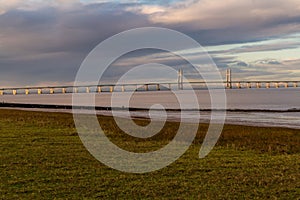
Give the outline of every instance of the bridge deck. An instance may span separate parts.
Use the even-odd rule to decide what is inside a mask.
[[[169,90],[200,89],[215,88],[238,89],[263,88],[288,88],[292,87],[295,88],[300,87],[300,81],[242,81],[220,82],[207,82],[202,81],[198,82],[184,82],[180,83],[176,82],[154,83],[140,83],[118,84],[89,85],[83,85],[61,86],[28,87],[8,88],[4,88],[0,89],[0,95],[14,95],[23,94],[27,95],[32,94],[50,94],[59,93],[63,94],[68,93],[90,93],[113,92],[121,92],[137,90],[138,91],[150,91]]]

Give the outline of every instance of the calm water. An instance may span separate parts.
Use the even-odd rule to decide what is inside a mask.
[[[226,90],[227,98],[227,109],[232,109],[228,113],[227,111],[226,122],[232,124],[239,124],[261,126],[269,126],[284,127],[299,128],[300,130],[300,89],[289,88],[289,89],[281,88],[283,89],[253,89],[231,90]],[[166,108],[178,109],[180,107],[176,98],[170,91],[162,91],[160,92],[137,92],[131,98],[130,103],[130,107],[143,108],[149,108],[154,104],[162,104]],[[58,94],[54,95],[35,95],[0,96],[0,102],[21,103],[53,104],[58,105],[70,105],[72,102],[72,94],[61,95]],[[199,105],[201,109],[211,109],[209,91],[196,91]],[[108,93],[96,94],[96,106],[111,106],[111,94]],[[183,121],[190,121],[196,116],[197,116],[195,111],[184,111],[182,115]],[[187,108],[192,108],[193,104],[189,97],[189,91],[180,91],[180,95],[186,96],[184,103]],[[115,100],[116,104],[120,107],[128,107],[124,102],[124,95],[119,93]],[[168,113],[168,119],[176,121],[180,120],[181,113],[179,112],[172,111]],[[131,112],[131,116],[136,117],[149,117],[149,113],[145,111],[137,111]],[[210,112],[201,112],[201,121],[206,122],[210,121]],[[162,114],[159,111],[153,111],[151,116],[159,120]],[[107,115],[111,115],[111,111],[96,111],[100,114]],[[94,96],[91,94],[81,94],[83,98],[90,98]],[[120,111],[117,115],[126,116],[126,113]],[[299,111],[295,112],[288,112],[288,110],[293,110],[298,109]],[[65,110],[55,110],[61,112],[72,112]],[[215,90],[216,94],[221,91]],[[262,111],[258,112],[257,109]],[[233,110],[240,109],[237,111]]]

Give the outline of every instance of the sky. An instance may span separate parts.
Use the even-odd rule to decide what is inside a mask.
[[[140,0],[20,0],[0,0],[0,88],[47,85],[59,85],[72,84],[83,60],[96,45],[108,38],[123,31],[134,28],[147,27],[162,27],[179,31],[191,37],[202,45],[212,58],[222,73],[228,68],[232,68],[234,80],[300,80],[300,0],[187,0],[183,1],[169,0],[156,0],[152,1]],[[146,51],[125,56],[117,62],[108,77],[112,78],[123,73],[125,69],[140,62],[157,62],[179,66],[186,64],[169,55],[165,52],[156,52]],[[193,53],[197,53],[196,48]]]

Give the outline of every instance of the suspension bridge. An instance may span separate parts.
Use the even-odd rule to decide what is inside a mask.
[[[226,80],[224,81],[207,82],[203,81],[195,81],[183,82],[183,71],[181,68],[178,72],[178,80],[173,82],[151,83],[147,83],[143,84],[139,83],[119,84],[112,84],[90,85],[84,85],[76,86],[78,85],[60,86],[29,87],[7,88],[0,88],[0,95],[25,95],[36,94],[40,95],[45,94],[56,94],[79,93],[100,93],[107,92],[111,93],[115,92],[138,91],[149,91],[172,90],[180,90],[191,89],[191,85],[193,89],[203,89],[207,88],[207,86],[215,88],[238,89],[247,89],[256,88],[258,89],[263,88],[267,89],[272,88],[296,88],[300,87],[300,81],[294,81],[284,80],[276,81],[272,80],[268,81],[267,80],[259,81],[233,81],[232,76],[231,69],[226,70]]]

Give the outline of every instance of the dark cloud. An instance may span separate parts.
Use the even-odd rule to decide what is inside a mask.
[[[246,67],[249,66],[248,63],[241,61],[240,61],[235,64],[238,66]]]
[[[235,56],[213,55],[212,58],[215,63],[219,69],[224,71],[225,70],[229,68],[232,68],[232,66],[237,66],[237,63],[242,63],[242,61],[238,61],[236,57]]]
[[[73,10],[65,11],[53,8],[45,8],[31,11],[17,10],[11,10],[0,16],[0,66],[1,70],[0,79],[2,84],[10,82],[11,85],[34,85],[46,81],[59,81],[61,82],[74,80],[77,71],[81,63],[88,53],[99,43],[109,37],[120,32],[128,29],[142,26],[147,23],[147,17],[125,11],[121,5],[113,4],[95,4],[80,7]]]

